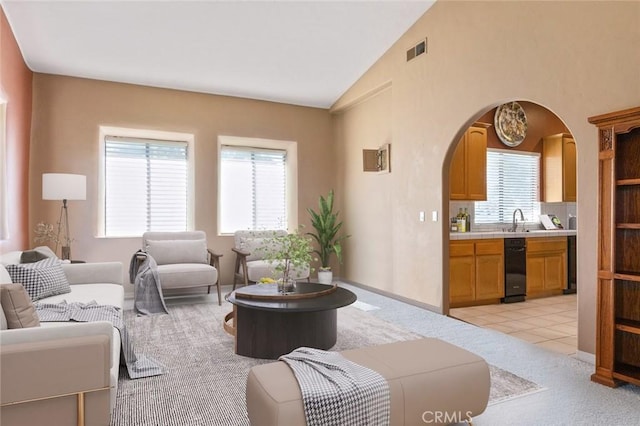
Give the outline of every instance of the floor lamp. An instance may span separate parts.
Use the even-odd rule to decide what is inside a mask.
[[[64,237],[61,249],[61,255],[62,259],[71,259],[70,247],[71,241],[69,229],[67,202],[69,200],[86,200],[86,176],[83,175],[71,174],[47,173],[42,175],[42,196],[43,200],[62,200],[63,204],[61,208],[60,213],[56,243],[56,252],[62,229],[64,227]]]

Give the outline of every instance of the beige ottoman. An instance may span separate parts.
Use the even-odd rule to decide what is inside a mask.
[[[346,351],[341,353],[347,359],[376,371],[389,382],[391,405],[391,425],[430,425],[455,423],[480,414],[485,410],[489,399],[490,381],[488,364],[479,356],[446,342],[432,338],[405,341]],[[282,361],[252,367],[248,376],[246,394],[247,411],[252,426],[271,425],[306,425],[301,393],[296,379],[289,367]]]

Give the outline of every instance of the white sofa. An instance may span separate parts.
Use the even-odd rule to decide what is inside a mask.
[[[117,390],[121,345],[119,331],[108,322],[79,323],[71,322],[43,322],[40,326],[31,328],[6,329],[5,312],[0,308],[1,329],[0,334],[0,401],[2,405],[0,413],[0,422],[4,425],[45,424],[79,424],[77,419],[81,414],[85,419],[85,424],[108,425],[115,400]],[[89,302],[94,300],[99,304],[112,305],[122,309],[124,301],[124,290],[122,286],[123,265],[119,262],[63,264],[62,268],[70,284],[71,292],[41,299],[37,302]],[[11,279],[4,265],[19,263],[21,251],[0,255],[0,284],[6,283]]]

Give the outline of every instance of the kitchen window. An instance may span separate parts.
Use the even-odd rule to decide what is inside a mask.
[[[475,202],[475,217],[474,222],[478,224],[503,224],[512,222],[513,213],[515,209],[522,209],[526,222],[537,222],[540,212],[539,192],[540,170],[540,154],[520,151],[519,152],[495,149],[487,149],[487,201]]]
[[[219,136],[219,183],[218,224],[219,234],[231,234],[238,230],[266,230],[295,229],[297,225],[297,213],[296,191],[297,173],[296,166],[297,146],[295,142],[224,136]]]
[[[101,209],[103,235],[107,237],[123,237],[140,236],[147,231],[185,231],[192,228],[192,206],[191,187],[193,168],[191,164],[193,136],[161,132],[149,132],[144,138],[145,132],[132,131],[136,136],[122,135],[128,133],[125,129],[119,129],[110,134],[104,134],[102,138],[102,149],[101,198],[103,205]],[[164,136],[171,139],[158,138]]]

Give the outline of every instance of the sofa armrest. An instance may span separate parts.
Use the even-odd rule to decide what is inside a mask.
[[[3,406],[35,399],[44,399],[85,392],[109,392],[110,384],[112,325],[107,322],[77,324],[66,327],[33,328],[1,331],[2,343],[0,347],[0,374],[2,378],[0,386],[0,399]]]
[[[103,262],[99,263],[91,263],[61,264],[70,284],[112,283],[117,284],[122,284],[123,278],[123,267],[121,262]]]

